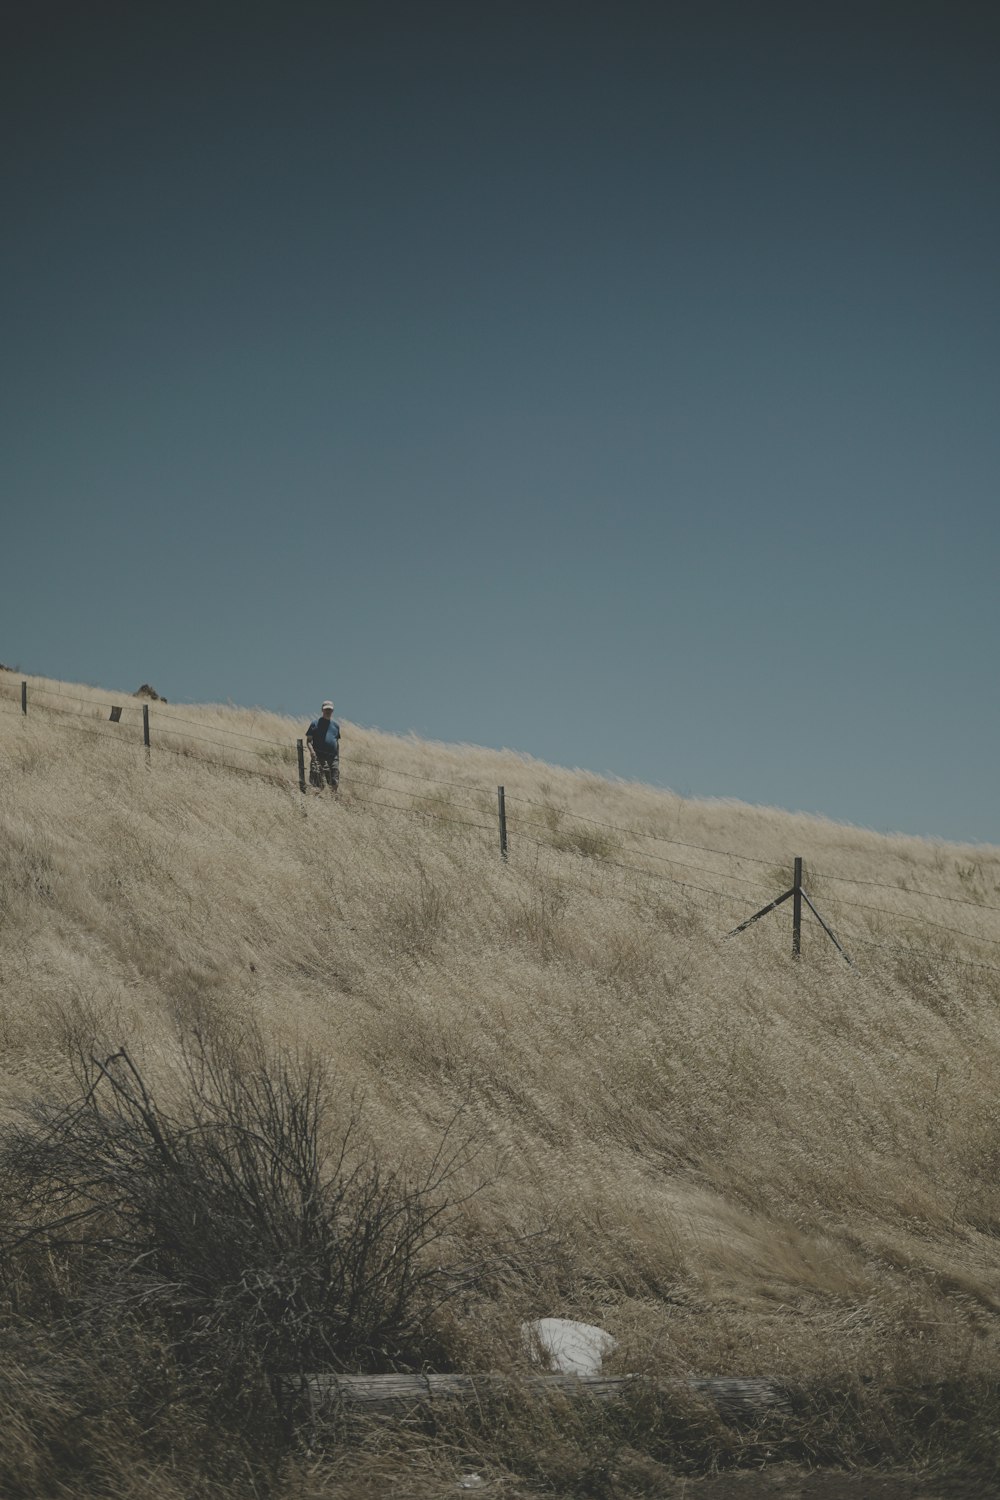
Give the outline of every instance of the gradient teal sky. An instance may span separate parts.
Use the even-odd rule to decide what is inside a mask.
[[[1000,843],[997,681],[1000,434],[1000,10],[977,3],[843,3],[424,0],[14,3],[4,6],[0,90],[3,148],[0,660],[43,675],[133,689],[146,680],[173,701],[236,701],[311,716],[326,695],[352,721],[447,741],[480,742],[675,789],[815,812],[884,830]]]

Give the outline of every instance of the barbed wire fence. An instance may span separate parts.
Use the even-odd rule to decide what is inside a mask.
[[[494,794],[469,783],[390,767],[376,759],[359,758],[341,779],[346,789],[364,788],[365,804],[408,817],[469,829],[495,838],[501,859],[508,862],[513,844],[567,858],[584,858],[594,866],[664,885],[702,904],[706,897],[739,916],[756,896],[771,898],[721,936],[734,939],[790,901],[792,905],[791,953],[801,958],[803,915],[807,908],[847,966],[856,972],[859,952],[1000,974],[1000,964],[907,942],[884,942],[850,927],[850,913],[857,912],[912,928],[941,932],[946,940],[986,948],[1000,960],[1000,905],[896,883],[809,868],[810,883],[820,881],[823,901],[806,890],[804,857],[792,857],[790,886],[772,895],[788,865],[767,858],[593,819],[547,802],[511,795],[500,785]],[[153,722],[149,701],[117,703],[20,682],[20,702],[8,692],[0,672],[0,711],[28,717],[29,706],[74,720],[77,731],[120,744],[131,730],[152,764],[153,749],[221,770],[249,776],[307,794],[302,740],[289,741],[187,718],[157,701]],[[910,897],[973,911],[992,926],[992,931],[970,931],[899,905]],[[890,893],[898,904],[885,906],[836,893],[836,885]],[[690,873],[750,888],[744,894],[691,877]],[[429,787],[427,791],[390,785],[392,778]],[[728,861],[726,870],[704,862],[704,856]],[[201,747],[230,755],[220,760]],[[495,804],[495,821],[484,821]],[[458,814],[475,810],[478,819]],[[391,798],[405,796],[409,805]]]

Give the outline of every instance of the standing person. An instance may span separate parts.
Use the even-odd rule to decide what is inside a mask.
[[[312,763],[317,767],[320,780],[325,779],[336,793],[339,786],[339,766],[340,726],[332,717],[334,704],[328,700],[322,704],[321,715],[310,723],[306,736]]]

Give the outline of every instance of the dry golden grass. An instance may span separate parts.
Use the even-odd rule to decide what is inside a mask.
[[[1000,849],[895,837],[771,809],[700,800],[544,765],[518,753],[423,742],[344,724],[341,796],[298,792],[295,746],[306,722],[232,707],[151,704],[152,754],[143,751],[141,705],[127,695],[29,678],[29,715],[20,714],[20,676],[0,673],[0,1103],[6,1110],[65,1079],[68,1016],[114,1047],[126,1043],[152,1076],[170,1077],[180,1034],[199,1016],[223,1027],[252,1019],[272,1045],[319,1051],[362,1098],[367,1123],[392,1159],[425,1159],[458,1110],[490,1183],[464,1210],[469,1243],[504,1243],[547,1227],[556,1233],[543,1270],[510,1279],[510,1298],[456,1310],[446,1331],[455,1362],[472,1369],[516,1365],[519,1319],[547,1314],[597,1321],[620,1338],[620,1369],[817,1379],[833,1372],[890,1380],[996,1371],[1000,1301]],[[795,854],[805,857],[805,887],[854,959],[848,967],[807,910],[800,960],[790,956],[790,903],[730,940],[726,932],[788,886]],[[497,785],[506,787],[510,859],[498,857]],[[126,705],[121,724],[107,722],[110,703]]]

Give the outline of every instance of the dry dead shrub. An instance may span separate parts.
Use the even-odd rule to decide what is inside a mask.
[[[260,1049],[233,1055],[197,1036],[187,1046],[184,1096],[174,1107],[159,1101],[124,1048],[104,1059],[81,1059],[81,1096],[68,1105],[34,1104],[29,1122],[8,1132],[0,1159],[9,1210],[3,1248],[6,1263],[30,1246],[84,1257],[93,1299],[156,1305],[184,1334],[187,1349],[210,1365],[255,1363],[270,1373],[310,1368],[389,1369],[421,1364],[435,1309],[461,1285],[461,1273],[440,1263],[454,1212],[447,1188],[466,1153],[444,1147],[417,1180],[383,1163],[361,1139],[357,1115],[351,1115],[329,1151],[323,1146],[332,1105],[330,1078],[316,1059],[266,1058]]]
[[[268,1058],[258,1043],[230,1049],[197,1035],[187,1041],[182,1085],[172,1100],[152,1088],[124,1048],[107,1057],[80,1055],[77,1094],[68,1102],[37,1101],[0,1141],[0,1194],[5,1212],[0,1251],[0,1323],[28,1349],[28,1389],[39,1382],[47,1394],[24,1404],[13,1426],[25,1434],[23,1467],[60,1468],[59,1411],[91,1409],[101,1380],[113,1391],[97,1404],[120,1410],[120,1429],[151,1432],[161,1424],[175,1446],[189,1420],[215,1434],[227,1462],[239,1451],[276,1461],[283,1448],[288,1378],[315,1370],[409,1370],[443,1359],[434,1323],[441,1305],[476,1282],[481,1270],[460,1259],[451,1236],[458,1204],[451,1184],[469,1165],[468,1147],[445,1138],[428,1166],[415,1176],[383,1162],[363,1137],[357,1102],[335,1100],[333,1081],[316,1059]],[[200,1453],[196,1467],[207,1474],[220,1472],[219,1455]],[[103,1439],[96,1430],[91,1436],[100,1468]],[[76,1449],[65,1462],[84,1463]]]

